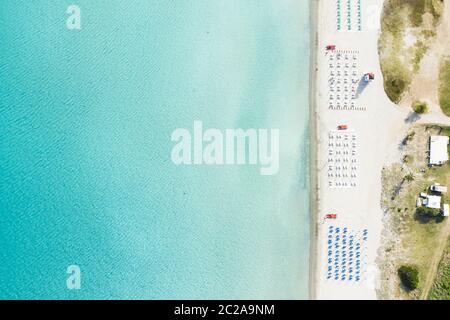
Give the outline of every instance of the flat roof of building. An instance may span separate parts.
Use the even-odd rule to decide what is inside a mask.
[[[426,206],[429,208],[438,209],[442,208],[441,207],[441,197],[439,196],[428,195],[427,200]]]
[[[432,165],[441,165],[445,163],[449,160],[448,151],[449,137],[447,136],[431,136],[430,139],[430,153],[429,164]]]

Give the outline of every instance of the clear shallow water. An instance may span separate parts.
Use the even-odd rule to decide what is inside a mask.
[[[112,298],[238,298],[307,298],[308,292],[309,254],[308,84],[309,58],[309,5],[307,1],[100,1],[76,0],[82,11],[82,31],[70,31],[65,28],[66,8],[74,1],[41,1],[32,2],[2,1],[0,5],[0,194],[0,298]],[[281,128],[280,173],[275,176],[261,176],[256,166],[222,166],[176,167],[170,160],[172,130],[179,128],[192,128],[194,120],[201,120],[207,128]],[[82,290],[72,291],[66,289],[66,268],[73,264],[80,265],[82,274]]]

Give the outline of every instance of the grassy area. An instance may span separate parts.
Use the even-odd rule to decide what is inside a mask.
[[[423,17],[425,13],[430,13],[433,17],[433,22],[436,23],[440,19],[442,12],[442,6],[439,2],[441,0],[407,0],[403,1],[395,1],[398,2],[404,2],[409,8],[409,19],[413,27],[420,27],[423,23]]]
[[[409,87],[412,79],[410,71],[401,62],[398,58],[393,58],[383,64],[383,70],[385,82],[384,84],[385,90],[388,96],[393,102],[397,103],[401,100],[402,95]]]
[[[439,97],[440,105],[443,112],[448,116],[450,116],[450,60],[446,60],[442,62],[440,72],[440,78]]]
[[[450,164],[444,166],[429,168],[427,164],[428,138],[432,134],[450,134],[450,127],[430,126],[417,125],[413,127],[403,142],[403,162],[392,165],[383,169],[383,191],[382,204],[388,214],[385,226],[386,232],[390,235],[383,243],[384,256],[381,266],[383,282],[381,295],[387,298],[401,298],[410,299],[419,298],[422,292],[422,287],[430,270],[429,263],[435,254],[434,250],[442,240],[440,236],[446,221],[441,217],[423,216],[417,213],[416,202],[418,195],[422,192],[427,192],[430,186],[435,183],[450,186]],[[419,285],[417,290],[408,291],[401,287],[398,275],[398,269],[404,265],[413,265],[418,269]],[[450,196],[448,195],[442,200],[448,202]]]
[[[391,219],[389,223],[398,242],[389,243],[384,249],[386,257],[392,261],[388,262],[394,267],[390,274],[383,277],[389,282],[397,282],[398,275],[394,271],[403,265],[415,265],[418,271],[419,285],[418,289],[414,291],[406,291],[402,289],[398,283],[393,295],[388,298],[396,298],[400,297],[410,299],[419,297],[421,293],[421,284],[425,283],[426,277],[429,271],[429,262],[432,258],[434,253],[433,248],[437,247],[440,240],[439,236],[442,226],[442,219],[422,217],[417,214],[415,205],[417,197],[420,192],[426,192],[431,184],[435,181],[443,183],[444,177],[450,175],[450,165],[439,169],[428,172],[426,176],[420,177],[416,177],[415,181],[409,182],[404,182],[401,188],[402,190],[398,191],[400,182],[394,184],[389,193],[391,197],[388,203],[388,210]],[[400,166],[396,168],[390,168],[389,175],[385,178],[394,179],[402,175],[403,173]],[[398,192],[397,196],[394,195]]]
[[[382,19],[382,33],[379,42],[379,48],[381,59],[381,67],[384,77],[384,84],[385,90],[389,98],[394,102],[399,102],[402,94],[409,86],[411,81],[410,72],[401,57],[398,53],[403,51],[404,44],[402,35],[407,23],[402,10],[392,10],[394,4],[392,0],[388,0],[385,4]]]
[[[440,0],[386,0],[384,6],[381,25],[382,31],[379,42],[379,48],[381,60],[381,67],[385,80],[384,84],[385,90],[388,96],[393,102],[397,103],[401,100],[403,93],[407,91],[411,83],[412,74],[419,71],[420,64],[428,49],[428,44],[436,35],[434,28],[440,20],[442,13],[443,6]],[[405,39],[407,36],[415,38],[413,45],[407,45]],[[432,23],[430,28],[430,18]]]
[[[447,248],[445,252],[439,265],[438,273],[428,298],[432,300],[450,300],[450,237],[447,242]]]

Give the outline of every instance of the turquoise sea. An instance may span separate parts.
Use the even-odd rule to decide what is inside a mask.
[[[310,229],[309,196],[309,1],[287,0],[199,0],[192,1],[120,0],[21,1],[0,1],[0,299],[175,299],[299,299],[308,297]],[[274,176],[261,176],[256,166],[175,166],[171,161],[171,133],[177,128],[192,128],[194,120],[201,120],[205,126],[224,130],[230,128],[279,128],[281,137],[280,172]],[[82,30],[68,30],[66,8],[72,4],[80,5]],[[81,290],[67,290],[67,266],[75,264],[81,268]]]

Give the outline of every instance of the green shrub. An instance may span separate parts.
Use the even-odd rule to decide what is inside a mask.
[[[432,218],[440,216],[440,210],[438,209],[429,208],[425,207],[421,207],[417,208],[417,214],[421,215],[419,216],[424,216]]]
[[[413,101],[412,107],[415,113],[422,114],[428,112],[428,106],[426,102],[420,101],[415,101],[414,103]]]
[[[409,83],[405,81],[402,77],[394,75],[395,74],[388,74],[386,78],[385,85],[386,92],[389,97],[392,101],[396,103],[400,102],[401,97],[406,88],[408,87]]]
[[[398,273],[401,281],[404,287],[408,290],[414,290],[418,288],[419,284],[419,274],[417,268],[413,266],[402,266],[398,269]]]

